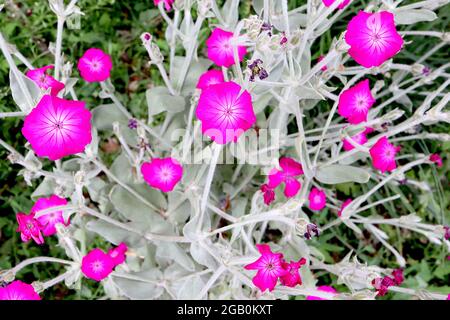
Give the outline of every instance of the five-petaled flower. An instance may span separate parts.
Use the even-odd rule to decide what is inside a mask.
[[[326,196],[324,191],[314,187],[311,190],[308,198],[309,200],[309,207],[311,210],[318,211],[323,209],[326,205]]]
[[[82,78],[88,82],[100,82],[104,81],[110,77],[110,72],[112,68],[112,61],[111,57],[100,49],[94,48],[89,48],[84,54],[78,61],[78,69]]]
[[[384,11],[373,13],[359,11],[359,13],[349,22],[345,36],[345,40],[350,47],[348,54],[357,62],[361,65],[367,68],[380,65],[398,53],[402,47],[403,43],[403,39],[397,31],[394,22],[394,16],[391,12]]]
[[[210,86],[203,90],[200,96],[196,112],[197,118],[201,121],[202,127],[202,133],[208,136],[214,141],[219,144],[226,144],[231,141],[236,142],[240,135],[252,127],[256,121],[256,117],[253,109],[252,100],[249,92],[245,90],[241,92],[241,87],[236,83],[231,81]]]
[[[268,186],[273,189],[280,185],[281,183],[285,183],[284,193],[286,197],[292,197],[297,194],[301,187],[301,183],[297,179],[303,172],[302,165],[291,158],[287,157],[282,157],[279,161],[280,166],[281,170],[274,168],[269,173],[269,177]]]
[[[206,41],[207,51],[207,55],[210,60],[214,62],[217,66],[224,67],[229,67],[235,64],[234,53],[234,49],[237,45],[238,62],[241,62],[247,51],[246,47],[233,43],[233,33],[223,30],[219,28],[215,28],[210,36]]]
[[[342,92],[339,97],[338,112],[342,117],[346,118],[349,123],[353,124],[357,124],[366,121],[369,110],[375,102],[370,90],[369,84],[369,80],[365,80],[361,81],[352,87]]]
[[[88,254],[83,257],[82,262],[81,269],[83,273],[86,277],[94,280],[99,282],[109,276],[113,270],[115,266],[113,258],[109,255],[105,253],[100,249],[96,248],[96,249],[91,250]]]
[[[47,74],[47,70],[55,68],[52,64],[48,66],[45,66],[41,68],[33,69],[29,70],[26,74],[26,76],[34,81],[38,86],[40,88],[44,90],[51,89],[50,92],[51,95],[57,95],[65,87],[64,83],[58,81],[51,76]]]
[[[47,213],[37,218],[36,218],[40,225],[44,236],[50,236],[56,234],[56,224],[60,223],[66,226],[69,226],[69,221],[65,222],[63,217],[63,213],[60,209],[60,211],[56,211]],[[59,206],[63,206],[67,204],[67,200],[59,197],[55,195],[51,195],[50,197],[46,198],[39,198],[31,209],[31,212],[34,214],[39,211],[53,207]]]
[[[181,180],[183,173],[183,168],[176,159],[168,157],[170,158],[153,158],[150,162],[146,162],[142,164],[141,168],[141,172],[145,181],[152,187],[159,189],[164,192],[168,192],[172,191],[177,183]]]
[[[259,259],[254,262],[245,266],[245,269],[250,270],[258,270],[255,276],[252,281],[261,291],[267,290],[272,291],[276,285],[278,278],[287,274],[289,272],[283,268],[283,255],[280,253],[273,253],[269,245],[263,244],[257,244],[256,246],[261,256]]]
[[[35,153],[40,157],[47,157],[51,160],[57,160],[67,156],[85,151],[85,146],[91,142],[91,114],[85,107],[85,103],[81,101],[72,101],[61,99],[55,96],[44,95],[35,108],[26,116],[22,130],[23,134],[30,144]]]
[[[38,220],[34,219],[34,212],[28,215],[20,212],[16,214],[16,217],[18,224],[17,232],[21,232],[21,240],[24,242],[28,242],[31,238],[38,244],[44,244],[44,239],[41,232],[42,227]]]
[[[0,300],[42,300],[32,285],[23,282],[19,280],[16,280],[4,287],[0,287]]]
[[[370,148],[370,153],[374,167],[382,172],[388,171],[392,171],[397,168],[396,164],[395,157],[400,148],[395,146],[390,143],[387,138],[383,136]]]

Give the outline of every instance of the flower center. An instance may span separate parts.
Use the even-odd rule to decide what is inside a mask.
[[[59,130],[63,129],[63,123],[61,122],[58,122],[54,123],[54,128],[57,130]]]
[[[28,230],[29,229],[30,230],[34,228],[34,226],[32,222],[28,222],[26,226]]]
[[[168,181],[172,179],[172,171],[170,169],[166,168],[162,168],[160,174],[160,176],[161,180],[166,181]]]
[[[101,69],[102,65],[100,62],[101,61],[96,60],[92,60],[90,64],[92,70],[95,71],[99,71]]]
[[[93,271],[97,273],[98,272],[102,271],[103,269],[103,263],[99,260],[92,262],[92,267]]]

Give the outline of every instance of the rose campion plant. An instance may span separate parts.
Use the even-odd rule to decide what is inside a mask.
[[[44,257],[30,258],[0,273],[0,300],[45,300],[47,289],[59,283],[79,291],[81,283],[100,285],[108,299],[287,299],[325,300],[372,299],[399,291],[408,296],[445,300],[448,294],[407,287],[409,261],[404,258],[397,243],[387,235],[403,229],[449,251],[448,227],[413,213],[406,216],[392,216],[383,207],[400,204],[399,185],[421,195],[432,194],[433,187],[413,171],[430,165],[441,171],[448,167],[448,157],[439,150],[418,154],[403,146],[418,139],[450,141],[450,134],[433,132],[436,125],[450,123],[448,104],[448,65],[437,65],[432,56],[444,48],[449,35],[436,31],[415,30],[416,23],[427,20],[415,10],[439,13],[442,1],[418,2],[413,5],[391,4],[376,0],[366,6],[362,2],[343,0],[306,1],[305,6],[292,8],[288,1],[251,1],[251,14],[243,17],[235,0],[222,5],[210,0],[149,0],[149,10],[160,15],[165,29],[156,35],[140,29],[132,45],[141,46],[152,75],[150,87],[137,86],[145,100],[145,112],[129,105],[114,85],[130,76],[118,74],[114,45],[100,43],[74,58],[63,52],[70,50],[62,37],[73,31],[60,29],[67,20],[81,14],[83,1],[48,1],[58,20],[53,63],[46,66],[43,61],[34,61],[36,68],[22,54],[17,65],[4,35],[0,32],[0,47],[10,71],[10,90],[15,103],[10,112],[1,112],[1,118],[17,116],[26,144],[17,149],[0,138],[0,144],[8,153],[8,159],[33,191],[28,208],[16,213],[17,240],[31,246],[54,244],[47,237],[55,237],[67,258]],[[342,247],[341,253],[331,252],[325,242],[333,243],[336,228],[366,239],[369,246],[382,247],[388,265],[378,266],[363,260],[365,256]],[[64,263],[64,272],[52,279],[38,279],[31,283],[22,282],[19,270],[36,262]],[[436,46],[420,57],[408,47],[425,35],[438,39]],[[117,153],[105,155],[104,138]],[[346,185],[353,192],[341,192]]]

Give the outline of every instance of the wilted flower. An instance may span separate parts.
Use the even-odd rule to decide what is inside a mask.
[[[245,90],[241,93],[241,88],[236,82],[226,82],[214,85],[202,90],[196,111],[196,115],[202,124],[202,133],[207,135],[214,141],[219,144],[225,144],[231,141],[236,142],[240,135],[253,126],[256,121],[256,117],[254,113],[250,94]]]
[[[403,44],[403,40],[396,30],[393,13],[385,11],[374,13],[369,13],[360,11],[349,23],[345,36],[345,40],[351,47],[348,52],[351,57],[358,63],[367,68],[375,66],[379,66],[399,52]]]
[[[283,255],[280,253],[273,253],[271,250],[269,245],[263,244],[257,244],[256,246],[261,255],[259,259],[252,263],[245,266],[245,269],[250,270],[258,270],[252,281],[262,292],[268,289],[272,291],[276,285],[278,278],[288,273],[288,271],[284,269],[282,265],[282,261]]]
[[[117,247],[113,248],[108,251],[108,255],[112,258],[114,265],[115,266],[116,266],[123,263],[125,261],[126,257],[126,253],[128,249],[127,245],[126,244],[122,242]]]
[[[404,280],[403,269],[397,269],[393,270],[392,274],[395,285],[399,285],[403,283]]]
[[[295,287],[296,285],[300,285],[302,284],[302,280],[299,271],[302,265],[306,264],[306,259],[302,258],[297,262],[293,261],[289,263],[288,263],[284,261],[282,262],[282,266],[287,272],[286,274],[281,276],[280,279],[281,284],[285,286],[291,287]]]
[[[63,217],[63,211],[53,211],[55,212],[50,212],[37,218],[37,219],[41,226],[42,231],[44,236],[51,236],[57,233],[56,226],[58,223],[69,226],[69,220],[66,224]],[[67,204],[67,200],[59,197],[55,195],[51,195],[50,197],[46,198],[39,198],[31,209],[31,212],[34,213],[49,208],[57,206],[62,206]]]
[[[111,57],[100,49],[92,48],[87,50],[78,62],[78,69],[82,78],[88,82],[100,82],[104,81],[110,77],[110,72],[112,68],[112,61]]]
[[[199,79],[196,87],[202,90],[212,85],[213,85],[225,82],[223,72],[220,70],[213,69],[207,71],[201,75]]]
[[[366,121],[369,110],[375,102],[370,90],[369,84],[369,80],[365,80],[361,81],[352,87],[342,92],[339,97],[338,112],[342,117],[346,118],[349,123],[353,124],[357,124]]]
[[[269,175],[269,179],[268,186],[273,189],[280,185],[281,183],[285,183],[284,193],[286,197],[292,197],[296,195],[301,188],[301,184],[296,177],[300,176],[303,172],[302,165],[291,158],[286,157],[282,157],[279,161],[280,166],[282,170],[279,170],[275,168],[270,171]]]
[[[258,76],[260,80],[262,80],[268,77],[268,74],[266,70],[262,67],[263,63],[264,62],[260,59],[257,59],[250,64],[248,66],[249,69],[251,74],[249,80],[253,82],[254,81],[256,76]]]
[[[32,285],[23,282],[19,280],[16,280],[4,287],[0,287],[0,300],[41,300],[40,296],[36,292]]]
[[[23,213],[16,213],[16,217],[18,224],[17,232],[21,232],[21,240],[24,242],[28,242],[31,238],[38,244],[44,244],[44,239],[42,235],[41,230],[42,226],[40,225],[39,221],[34,218],[34,213],[27,215]]]
[[[310,240],[312,237],[314,235],[318,237],[320,233],[318,228],[316,224],[310,223],[306,225],[306,230],[303,236],[304,236],[306,240]]]
[[[268,184],[265,184],[261,185],[260,189],[263,194],[264,202],[267,206],[268,205],[275,200],[275,194],[273,189],[268,186]]]
[[[67,156],[85,151],[85,146],[91,142],[91,114],[85,107],[85,103],[81,101],[72,101],[61,99],[55,96],[45,95],[31,112],[25,118],[22,132],[25,137],[30,143],[35,152],[39,157],[43,157],[47,156],[50,160],[57,160]]]
[[[34,81],[40,88],[44,90],[51,89],[50,94],[53,95],[57,95],[65,87],[63,83],[58,81],[51,76],[47,74],[47,70],[54,68],[53,64],[45,67],[29,70],[26,74],[26,76]]]
[[[400,149],[400,147],[397,147],[389,143],[388,139],[385,137],[381,137],[370,149],[370,153],[374,167],[382,172],[388,171],[392,171],[397,168],[395,158],[396,154]]]
[[[138,122],[137,120],[132,118],[133,119],[129,119],[128,124],[128,128],[132,129],[136,129],[138,126]]]
[[[382,278],[377,278],[373,280],[372,279],[372,284],[377,291],[377,295],[379,296],[383,296],[386,295],[387,292],[389,287],[395,285],[395,284],[394,280],[390,277],[389,276],[385,276]]]
[[[177,183],[181,180],[183,173],[183,167],[179,164],[177,160],[169,157],[170,158],[153,158],[150,162],[146,162],[142,164],[141,168],[141,172],[143,176],[145,181],[152,187],[159,189],[164,192],[168,192],[172,191]]]
[[[442,167],[443,164],[442,159],[438,154],[431,154],[429,158],[429,160],[435,163],[438,167]]]
[[[82,262],[81,269],[83,273],[86,277],[94,280],[99,282],[109,276],[115,266],[114,261],[109,255],[105,253],[100,249],[96,248],[96,249],[91,250],[88,254],[83,257]]]
[[[210,36],[206,41],[208,58],[214,62],[218,66],[223,66],[228,68],[235,63],[234,56],[234,49],[235,44],[232,43],[233,39],[233,33],[223,30],[219,28],[215,28]],[[243,58],[247,52],[246,46],[237,46],[237,49],[239,62],[243,60]]]

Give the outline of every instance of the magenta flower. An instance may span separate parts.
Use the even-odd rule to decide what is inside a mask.
[[[404,280],[403,269],[394,269],[392,273],[393,280],[395,285],[399,285],[403,283]]]
[[[269,187],[268,184],[263,184],[262,186],[261,184],[260,190],[263,194],[264,202],[267,206],[268,205],[275,200],[275,194],[272,188]]]
[[[443,163],[442,158],[437,154],[431,154],[429,158],[429,160],[435,163],[438,167],[442,167]]]
[[[353,141],[360,145],[364,145],[368,140],[366,135],[374,131],[373,130],[373,129],[369,127],[364,131],[353,136],[351,138]],[[351,143],[350,143],[348,139],[344,139],[343,143],[343,147],[345,151],[349,151],[355,148],[354,147]]]
[[[24,242],[28,242],[31,238],[39,245],[44,243],[44,239],[41,233],[42,226],[40,225],[39,221],[34,218],[34,213],[27,215],[23,213],[17,213],[16,218],[18,223],[18,227],[16,231],[21,233],[21,240]]]
[[[360,10],[359,13],[349,22],[345,36],[345,40],[351,47],[348,52],[351,57],[361,65],[367,68],[375,66],[379,66],[399,52],[403,44],[403,39],[397,31],[394,22],[394,16],[392,13],[385,11],[374,13],[368,13]]]
[[[317,188],[313,187],[309,195],[309,208],[312,210],[318,211],[323,209],[326,205],[326,196],[324,191]]]
[[[36,292],[32,285],[23,282],[19,280],[16,280],[4,287],[0,287],[0,300],[41,300],[40,296]]]
[[[342,213],[342,212],[352,201],[352,199],[346,199],[342,204],[340,210],[338,212],[338,216],[340,217]]]
[[[395,285],[395,283],[394,279],[388,276],[384,276],[383,278],[377,278],[372,280],[372,284],[377,291],[377,295],[380,296],[384,296],[388,292],[388,288],[391,286]]]
[[[381,137],[370,149],[370,153],[374,167],[382,172],[388,171],[392,171],[397,168],[395,158],[396,154],[401,148],[393,145],[389,143],[387,137]]]
[[[83,257],[81,269],[83,273],[86,277],[94,280],[99,282],[109,276],[115,266],[113,258],[106,254],[101,250],[97,248],[92,250],[86,255]]]
[[[152,0],[154,1],[154,5],[157,6],[158,6],[159,3],[162,2],[164,3],[165,9],[166,11],[170,11],[175,0]]]
[[[282,267],[288,272],[286,274],[280,277],[280,281],[282,285],[290,287],[294,287],[297,285],[301,285],[302,281],[301,277],[299,273],[299,268],[307,262],[304,258],[301,258],[298,262],[292,261],[289,264],[285,262],[282,263]]]
[[[256,121],[256,117],[254,113],[250,94],[245,90],[241,93],[241,88],[236,82],[225,82],[205,88],[201,93],[196,111],[196,116],[202,123],[202,133],[207,135],[214,141],[219,144],[225,144],[231,141],[236,142],[240,135],[253,126]]]
[[[177,183],[181,180],[183,173],[183,168],[176,159],[168,157],[170,158],[153,158],[150,162],[146,162],[142,164],[141,168],[141,172],[143,176],[145,181],[152,187],[159,189],[164,192],[168,192],[172,191]]]
[[[258,250],[261,254],[260,258],[254,262],[245,266],[245,269],[250,270],[258,270],[252,281],[260,290],[264,292],[267,288],[270,291],[272,291],[276,285],[278,278],[284,275],[289,271],[283,269],[282,262],[283,255],[280,253],[272,253],[269,245],[263,244],[257,244],[256,246]]]
[[[60,223],[66,226],[68,226],[70,222],[65,223],[62,211],[54,211],[56,212],[51,212],[39,217],[36,219],[39,223],[44,236],[51,236],[57,233],[56,224]],[[39,198],[31,209],[31,212],[34,214],[39,211],[52,207],[66,205],[68,200],[59,197],[55,195],[50,196],[52,197],[46,198]]]
[[[69,101],[53,96],[45,95],[25,119],[22,133],[31,145],[36,154],[40,157],[47,157],[51,160],[57,160],[69,155],[79,153],[84,151],[86,145],[91,142],[91,123],[90,125],[91,114],[85,107],[85,103],[81,101]]]
[[[86,51],[83,56],[79,59],[78,64],[78,69],[82,78],[88,82],[100,82],[104,81],[110,77],[110,72],[112,68],[112,60],[110,56],[99,49],[95,48],[91,48]]]
[[[291,158],[286,157],[282,157],[279,161],[280,166],[282,170],[272,169],[269,174],[269,179],[268,186],[273,189],[280,185],[283,181],[285,185],[284,192],[286,197],[292,197],[296,195],[301,187],[301,183],[295,178],[303,174],[302,165]]]
[[[204,89],[212,85],[221,83],[225,82],[223,72],[219,70],[212,69],[207,71],[201,75],[198,81],[196,88],[203,90]]]
[[[116,247],[108,251],[108,255],[112,258],[114,265],[115,266],[116,266],[123,263],[125,261],[126,257],[126,253],[128,249],[127,245],[126,244],[122,242]]]
[[[208,58],[212,61],[218,66],[222,67],[229,67],[235,63],[234,57],[233,48],[236,44],[232,44],[233,37],[233,33],[223,30],[219,28],[215,28],[208,39],[206,41]],[[247,52],[246,46],[238,46],[237,49],[239,61],[240,63]]]
[[[51,89],[50,94],[52,95],[56,95],[66,86],[61,82],[57,81],[56,79],[46,73],[48,69],[52,69],[55,67],[52,65],[48,66],[43,66],[45,67],[29,70],[26,74],[26,76],[35,82],[38,86],[40,88],[44,90]]]
[[[330,293],[335,293],[337,292],[333,287],[329,286],[320,286],[316,288],[318,289],[317,290]],[[307,295],[306,300],[328,300],[326,299],[315,296],[308,296]]]
[[[330,7],[336,0],[322,0],[322,1],[326,7]],[[342,9],[349,4],[350,0],[346,0],[344,1],[340,4],[339,4],[337,8],[340,9]]]
[[[369,84],[369,80],[365,80],[361,81],[352,87],[342,92],[339,97],[338,112],[342,117],[346,118],[349,123],[353,124],[357,124],[366,121],[368,112],[371,107],[375,102],[370,90]]]

